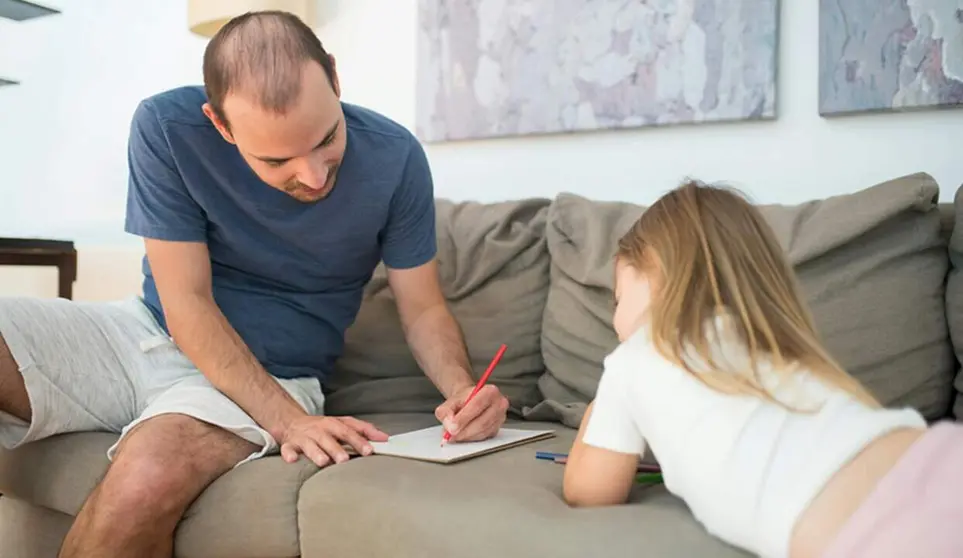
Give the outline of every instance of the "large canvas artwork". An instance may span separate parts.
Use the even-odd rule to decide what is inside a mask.
[[[820,113],[826,115],[862,112],[892,111],[963,105],[963,0],[820,0]]]
[[[425,142],[720,121],[774,119],[778,0],[419,0],[416,132]]]

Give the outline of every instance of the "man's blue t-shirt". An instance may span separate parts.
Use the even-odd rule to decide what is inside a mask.
[[[335,187],[327,198],[315,203],[303,203],[261,181],[233,145],[225,141],[201,110],[207,98],[202,87],[182,87],[142,100],[134,114],[129,142],[129,187],[125,231],[139,236],[163,240],[205,242],[210,250],[215,302],[269,373],[282,378],[314,376],[323,381],[342,352],[345,332],[359,311],[363,290],[380,260],[392,268],[412,268],[432,260],[436,251],[433,185],[424,150],[409,131],[382,115],[342,102],[347,127],[346,147]],[[145,302],[165,330],[166,325],[147,257],[143,260]]]

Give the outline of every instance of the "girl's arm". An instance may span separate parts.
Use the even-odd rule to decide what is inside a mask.
[[[563,489],[564,498],[569,505],[576,507],[605,506],[625,503],[629,495],[635,476],[640,453],[624,453],[590,445],[583,441],[596,401],[588,406],[584,415],[575,441],[569,455],[564,474]],[[598,424],[599,428],[611,428],[611,424]]]

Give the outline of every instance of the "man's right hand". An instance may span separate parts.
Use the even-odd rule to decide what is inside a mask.
[[[350,417],[333,417],[308,415],[293,420],[285,430],[280,449],[282,458],[289,463],[297,462],[299,454],[303,454],[321,468],[333,463],[343,463],[350,457],[341,444],[346,443],[361,455],[366,456],[372,454],[372,448],[368,441],[388,441],[388,435],[369,423]]]

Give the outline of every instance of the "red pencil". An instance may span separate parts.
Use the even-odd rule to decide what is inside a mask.
[[[475,387],[466,400],[464,405],[467,405],[486,383],[492,372],[502,357],[506,349],[506,345],[502,344],[498,351],[492,360],[484,374],[480,378]],[[443,445],[451,439],[451,434],[445,430],[441,445]]]

